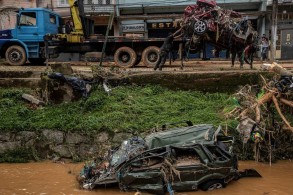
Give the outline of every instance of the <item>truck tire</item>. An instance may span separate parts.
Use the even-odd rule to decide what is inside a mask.
[[[154,46],[150,46],[145,49],[144,50],[142,54],[142,61],[144,65],[148,67],[153,67],[151,68],[155,67],[156,64],[159,58],[159,53],[160,49],[158,47]]]
[[[122,47],[117,50],[116,51],[114,55],[114,60],[116,65],[123,68],[128,68],[134,66],[137,61],[137,55],[135,51],[131,48],[127,47]]]
[[[28,59],[31,64],[36,65],[43,65],[46,60],[47,59],[41,58],[30,58]]]
[[[27,56],[25,51],[23,47],[15,45],[12,45],[7,49],[5,54],[6,60],[10,65],[16,66],[20,66],[25,64],[27,60]]]

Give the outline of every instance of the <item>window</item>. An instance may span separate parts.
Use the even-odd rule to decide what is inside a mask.
[[[50,23],[55,24],[56,24],[56,16],[52,15],[52,14],[49,15],[50,19]]]
[[[22,26],[36,26],[36,13],[34,12],[22,12],[20,18],[20,20],[19,25]]]
[[[70,6],[68,4],[68,0],[58,0],[57,3],[58,7],[62,7],[67,6],[65,7]]]
[[[106,0],[106,5],[110,5],[111,4],[111,0]]]

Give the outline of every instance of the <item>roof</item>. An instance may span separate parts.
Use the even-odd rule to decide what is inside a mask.
[[[39,8],[22,8],[19,10],[30,11],[45,11],[55,15],[61,16],[58,14],[57,13],[45,8],[41,8],[37,7]]]
[[[215,132],[217,134],[222,129],[216,129],[210,124],[200,124],[198,125],[194,125],[192,126],[175,128],[164,131],[153,133],[149,135],[145,138],[147,144],[149,148],[150,149],[158,147],[162,147],[168,145],[183,145],[194,144],[199,142],[201,143],[214,141],[214,136]]]

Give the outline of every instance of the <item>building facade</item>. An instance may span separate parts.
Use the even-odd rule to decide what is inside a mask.
[[[278,7],[277,28],[277,38],[276,47],[276,59],[280,59],[285,60],[293,59],[293,27],[293,0],[279,0],[278,3]],[[271,18],[269,13],[267,16],[266,23],[266,27],[265,31],[269,38],[271,38]],[[268,12],[272,12],[272,0],[267,1],[267,8]]]

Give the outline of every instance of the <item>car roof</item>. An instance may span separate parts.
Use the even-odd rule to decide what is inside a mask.
[[[146,143],[149,149],[166,146],[167,145],[188,145],[196,143],[200,143],[204,144],[205,142],[210,143],[215,139],[213,137],[216,131],[216,130],[212,124],[198,124],[200,125],[195,125],[186,127],[174,128],[164,131],[153,133],[145,137]]]

